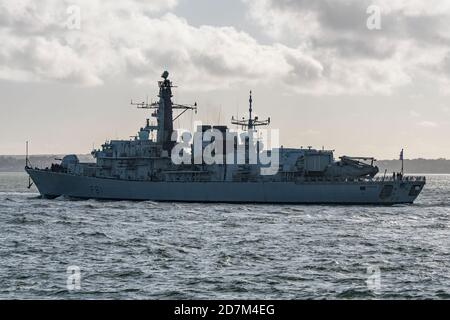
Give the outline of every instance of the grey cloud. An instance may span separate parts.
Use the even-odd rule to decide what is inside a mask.
[[[274,0],[245,0],[248,4],[259,3],[266,3],[265,10],[277,13],[301,17],[308,16],[316,19],[320,29],[309,35],[307,40],[320,47],[330,47],[345,56],[350,55],[360,55],[377,58],[384,58],[394,53],[394,47],[396,42],[403,39],[412,39],[422,42],[440,43],[444,42],[449,43],[450,35],[448,31],[450,12],[425,15],[406,15],[403,11],[398,9],[393,11],[389,10],[382,3],[378,4],[382,11],[381,17],[382,29],[378,31],[367,30],[366,22],[369,15],[365,12],[370,5],[376,5],[378,1],[360,0]],[[299,35],[297,40],[300,42],[305,40],[302,34],[296,32],[307,27],[307,22],[300,19],[284,19],[281,23],[285,24],[285,30],[281,36],[281,39],[289,37],[294,38]]]
[[[169,13],[151,17],[138,6],[136,0],[126,0],[131,6],[119,5],[109,5],[107,15],[97,9],[97,4],[106,2],[99,0],[93,2],[81,1],[82,25],[80,30],[71,30],[61,27],[60,19],[48,19],[49,16],[56,17],[65,11],[65,4],[50,0],[46,0],[42,2],[46,10],[36,8],[32,2],[24,2],[29,5],[20,9],[18,15],[9,21],[0,36],[3,45],[0,49],[0,61],[9,68],[0,69],[0,78],[21,81],[48,81],[69,82],[88,86],[101,84],[117,76],[124,76],[132,81],[144,82],[162,68],[173,68],[185,76],[181,80],[204,89],[226,85],[242,79],[265,82],[285,80],[287,76],[294,77],[298,80],[310,78],[316,71],[317,62],[311,57],[299,50],[280,45],[270,46],[260,44],[250,36],[231,27],[215,27],[209,26],[193,27],[181,18]],[[3,6],[1,12],[10,14],[15,10]],[[33,21],[29,22],[30,15]],[[55,5],[50,8],[48,4]]]
[[[393,89],[420,77],[416,75],[430,72],[441,73],[442,77],[435,77],[438,86],[446,85],[446,82],[438,83],[445,77],[450,79],[450,75],[436,69],[444,64],[443,60],[450,43],[450,5],[446,5],[446,0],[425,1],[421,2],[372,0],[242,0],[249,5],[250,17],[278,42],[288,42],[309,49],[309,53],[324,66],[325,79],[329,80],[345,76],[345,69],[357,71],[363,83],[362,90],[389,86]],[[381,9],[381,30],[369,30],[366,26],[368,15],[366,11],[370,5],[378,5]],[[366,75],[359,74],[366,68]],[[398,76],[393,75],[393,69],[397,72]],[[387,82],[384,86],[381,81]],[[338,75],[336,70],[341,70]]]
[[[0,7],[0,17],[5,17],[0,36],[3,45],[0,49],[0,61],[5,66],[0,71],[0,78],[19,81],[63,81],[86,85],[99,85],[119,75],[132,81],[145,82],[163,67],[176,68],[184,78],[179,80],[199,89],[222,87],[241,80],[265,83],[286,83],[288,88],[314,94],[334,92],[369,93],[375,92],[390,93],[392,89],[410,83],[413,78],[411,73],[429,62],[432,69],[432,59],[442,66],[442,54],[439,49],[447,34],[432,33],[432,27],[424,28],[420,36],[429,39],[430,52],[426,51],[404,34],[411,34],[416,25],[427,25],[433,20],[417,15],[409,15],[396,25],[403,27],[402,33],[387,28],[387,32],[371,32],[365,29],[365,7],[368,1],[292,1],[246,0],[248,4],[263,3],[253,13],[273,18],[276,25],[298,41],[297,45],[283,44],[283,35],[272,44],[263,45],[251,36],[232,27],[192,26],[183,19],[166,11],[176,2],[152,1],[152,6],[136,0],[128,0],[118,3],[100,0],[80,0],[76,1],[82,8],[82,30],[68,30],[61,26],[61,14],[65,12],[67,2],[44,0],[38,9],[31,0],[24,0],[25,8],[14,9],[12,3],[3,3]],[[302,26],[302,16],[312,22],[312,26]],[[393,12],[385,19],[395,19]],[[11,18],[15,10],[19,13]],[[264,21],[259,21],[265,29]],[[388,37],[392,33],[396,38]]]

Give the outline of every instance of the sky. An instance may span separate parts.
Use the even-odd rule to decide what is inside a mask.
[[[0,154],[24,154],[25,141],[30,140],[30,154],[88,153],[109,139],[128,139],[135,134],[149,116],[148,112],[130,106],[130,101],[157,100],[157,82],[165,69],[176,86],[173,99],[178,103],[198,103],[198,114],[187,114],[175,122],[176,128],[191,128],[191,122],[198,120],[208,123],[229,124],[231,116],[247,116],[249,90],[253,91],[254,112],[261,118],[271,117],[271,128],[280,130],[281,145],[292,147],[310,146],[335,150],[336,155],[371,156],[380,159],[396,159],[403,147],[407,158],[450,158],[450,0],[150,0],[69,0],[0,0]]]

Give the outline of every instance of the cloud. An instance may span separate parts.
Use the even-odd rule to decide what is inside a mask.
[[[62,81],[89,86],[102,84],[106,77],[116,75],[115,66],[119,68],[122,64],[120,54],[121,48],[120,40],[109,32],[116,32],[120,26],[127,27],[121,22],[133,19],[133,11],[141,16],[169,9],[176,4],[175,0],[164,1],[156,0],[146,2],[137,0],[129,0],[117,2],[94,0],[77,0],[73,1],[61,0],[45,0],[37,2],[30,0],[2,1],[0,3],[0,40],[2,44],[0,51],[0,64],[8,67],[0,68],[0,78],[7,80],[20,81]],[[79,28],[70,25],[74,12],[73,7],[78,10],[80,23]],[[120,33],[124,36],[125,30]]]
[[[421,1],[370,1],[383,7],[382,30],[370,32],[366,27],[368,0],[297,0],[243,0],[248,5],[250,18],[272,38],[272,42],[263,44],[250,35],[233,27],[193,26],[172,12],[178,0],[126,0],[120,1],[92,0],[20,0],[12,1],[0,0],[0,79],[24,82],[28,81],[65,82],[85,86],[94,86],[117,80],[151,84],[164,68],[176,72],[177,78],[187,89],[206,90],[230,86],[244,81],[248,84],[279,84],[293,92],[313,94],[389,94],[398,88],[416,83],[421,80],[436,84],[445,91],[449,82],[449,32],[447,26],[449,7],[445,1],[434,0],[431,6]],[[72,5],[80,9],[80,29],[68,27],[73,16]]]
[[[421,116],[421,114],[414,110],[410,110],[409,114],[410,114],[411,117],[417,118]]]
[[[438,124],[432,121],[422,121],[418,123],[419,126],[427,128],[433,128],[438,126]]]
[[[35,2],[22,0],[18,2],[2,2],[0,6],[1,27],[0,40],[3,44],[0,50],[0,64],[7,67],[0,68],[0,78],[16,81],[62,81],[87,86],[99,85],[116,78],[127,79],[141,83],[153,82],[155,78],[165,68],[176,70],[177,78],[191,88],[206,89],[222,87],[241,81],[264,83],[268,82],[289,81],[296,84],[313,82],[321,78],[323,69],[321,63],[301,50],[280,44],[262,45],[249,35],[232,27],[192,26],[169,10],[175,5],[175,1],[148,1],[126,0],[119,3],[96,0],[63,1],[43,0],[38,6]],[[80,28],[68,28],[68,20],[73,12],[67,9],[75,4],[80,7]]]
[[[450,74],[449,70],[450,34],[449,24],[450,18],[450,2],[446,0],[434,0],[430,1],[416,0],[301,0],[243,0],[248,6],[248,17],[275,41],[303,47],[324,66],[324,88],[346,91],[346,86],[350,84],[350,90],[356,93],[391,93],[398,88],[408,85],[414,85],[431,80],[443,92],[447,91]],[[372,5],[378,6],[381,10],[381,30],[369,30],[366,24],[368,17],[367,8]]]

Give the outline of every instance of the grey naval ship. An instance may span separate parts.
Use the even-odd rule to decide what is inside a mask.
[[[220,140],[221,134],[230,148],[212,155],[222,160],[212,164],[194,152],[194,144],[177,151],[185,159],[196,160],[175,163],[171,156],[176,145],[174,121],[187,111],[197,111],[197,104],[189,105],[176,104],[172,100],[172,83],[168,78],[169,74],[166,70],[162,75],[162,80],[158,81],[159,89],[158,101],[154,103],[131,103],[139,108],[149,109],[152,117],[156,118],[156,124],[146,118],[146,123],[133,138],[126,140],[112,140],[104,143],[101,148],[92,150],[95,163],[81,163],[76,155],[67,155],[49,168],[37,168],[32,166],[27,157],[25,169],[30,178],[30,185],[34,183],[42,196],[51,199],[61,196],[86,199],[135,200],[199,202],[331,204],[364,204],[385,205],[413,203],[425,185],[425,177],[407,176],[402,173],[380,174],[374,158],[342,156],[338,160],[334,158],[332,150],[305,148],[271,148],[266,155],[278,155],[275,171],[271,174],[262,174],[262,170],[268,166],[260,161],[252,162],[249,155],[255,146],[259,155],[261,145],[258,141],[254,144],[249,135],[240,142],[235,137],[231,144],[225,138],[230,130],[226,125],[199,125],[196,129],[196,134],[201,136],[201,151],[206,148],[208,140],[216,146],[221,144]],[[252,115],[252,97],[250,93],[248,118],[232,119],[232,124],[239,126],[246,132],[254,133],[260,131],[257,127],[270,125],[270,118],[263,121]],[[245,151],[237,162],[237,149]]]

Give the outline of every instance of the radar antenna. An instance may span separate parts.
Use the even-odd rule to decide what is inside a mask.
[[[232,117],[231,122],[233,124],[237,125],[241,125],[243,129],[248,127],[248,130],[251,130],[258,126],[265,126],[270,124],[270,116],[268,119],[264,120],[259,120],[257,116],[256,115],[253,119],[252,116],[252,110],[253,112],[252,105],[252,101],[253,103],[252,96],[252,91],[250,91],[249,102],[249,117],[250,118],[246,119],[244,117],[240,120],[234,118],[234,116]]]
[[[183,111],[176,116],[172,121],[174,121],[176,120],[187,111],[190,110],[194,110],[195,114],[197,114],[197,102],[195,102],[195,103],[191,105],[189,104],[173,104],[172,107],[174,109],[182,109]]]
[[[172,121],[174,121],[177,119],[188,110],[193,110],[197,115],[197,110],[198,110],[197,106],[197,102],[193,103],[195,104],[172,104],[172,109],[182,109],[183,111],[175,117]],[[141,102],[137,103],[132,100],[131,100],[130,104],[135,106],[139,109],[158,109],[159,107],[159,103],[157,102],[147,103],[149,102]]]

